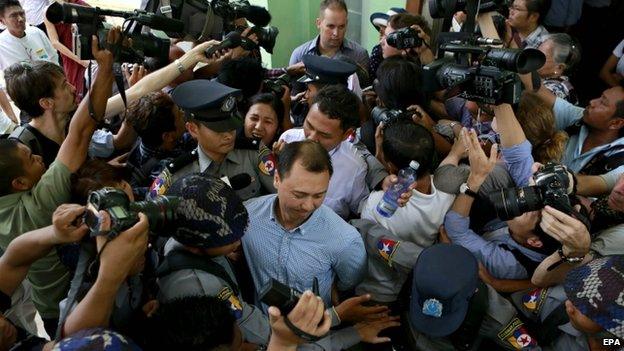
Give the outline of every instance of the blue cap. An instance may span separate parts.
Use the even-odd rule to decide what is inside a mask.
[[[237,110],[237,98],[241,95],[241,91],[227,86],[215,81],[199,79],[189,81],[181,84],[173,90],[172,97],[173,101],[185,112],[188,119],[195,120],[200,122],[210,129],[219,132],[224,132],[236,129],[242,125],[240,117]]]
[[[390,17],[396,14],[408,12],[404,8],[393,7],[385,13],[377,12],[371,14],[370,19],[371,24],[379,31],[381,26],[387,27],[388,21]]]
[[[478,266],[476,258],[466,249],[458,245],[450,244],[437,244],[423,250],[420,254],[413,270],[413,281],[409,317],[412,327],[422,333],[435,337],[447,336],[457,330],[464,320],[469,306],[469,302],[477,287],[478,279]]]
[[[53,350],[64,351],[92,350],[105,351],[140,351],[141,349],[130,339],[116,332],[109,329],[99,328],[81,330],[70,336],[61,340],[54,346]]]
[[[347,62],[322,56],[312,55],[303,55],[302,60],[305,66],[306,74],[297,82],[306,83],[339,84],[346,86],[348,77],[356,72],[357,66]]]

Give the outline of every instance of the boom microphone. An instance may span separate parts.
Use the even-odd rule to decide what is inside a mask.
[[[251,184],[252,180],[251,176],[249,174],[245,173],[241,173],[228,178],[229,181],[232,189],[236,191],[236,190],[240,190],[245,188]]]

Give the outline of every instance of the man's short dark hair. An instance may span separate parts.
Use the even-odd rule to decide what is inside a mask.
[[[359,111],[359,98],[345,86],[335,84],[326,86],[319,90],[312,102],[311,106],[316,104],[320,112],[326,115],[331,119],[339,119],[342,130],[345,131],[352,127],[354,129],[360,126]]]
[[[171,97],[167,94],[161,91],[157,91],[144,96],[135,101],[130,104],[126,113],[126,120],[132,125],[134,129],[141,138],[141,141],[149,148],[156,149],[161,146],[163,142],[162,135],[163,133],[172,131],[176,129],[176,117],[173,111],[174,103]]]
[[[17,0],[0,0],[0,17],[2,17],[4,16],[4,12],[8,7],[17,6],[22,7],[20,2]]]
[[[284,145],[282,149],[277,156],[277,169],[278,173],[282,179],[286,178],[294,165],[298,161],[301,163],[306,171],[314,173],[320,173],[328,171],[331,177],[333,170],[331,159],[327,151],[317,142],[310,140],[302,140],[304,141],[292,142]]]
[[[17,153],[19,141],[12,139],[0,139],[0,196],[4,196],[9,194],[13,191],[12,181],[16,178],[24,174],[23,164]]]
[[[336,8],[341,9],[348,13],[348,11],[347,6],[344,0],[322,0],[320,4],[320,13],[323,14],[324,10],[328,8]]]
[[[230,309],[223,300],[211,296],[188,296],[161,303],[154,316],[150,318],[146,330],[147,335],[144,336],[147,350],[178,350],[201,351],[210,350],[221,345],[230,345],[234,337],[234,329],[236,321]]]
[[[57,87],[57,80],[65,76],[62,68],[55,64],[45,61],[37,61],[33,62],[21,62],[13,64],[4,71],[7,92],[18,108],[34,118],[41,116],[44,112],[43,108],[39,105],[39,100],[43,98],[50,98],[54,96],[54,91]]]
[[[542,24],[544,21],[547,14],[550,9],[552,0],[526,0],[525,4],[529,13],[539,13],[538,24]]]
[[[414,15],[407,13],[400,13],[391,16],[388,20],[388,26],[389,26],[396,30],[412,26],[413,25],[418,25],[427,35],[431,35],[431,29],[429,24],[424,17],[418,15]]]
[[[400,169],[408,167],[411,161],[414,160],[420,164],[417,174],[418,177],[432,171],[433,157],[435,153],[434,143],[432,134],[424,127],[415,123],[410,119],[404,119],[389,123],[384,129],[383,140],[382,146],[385,160],[389,161],[395,166]]]
[[[393,56],[383,60],[377,71],[377,80],[374,85],[375,91],[385,107],[392,109],[400,109],[404,110],[411,105],[419,105],[422,107],[426,106],[426,96],[423,91],[422,74],[422,68],[418,64],[407,58],[400,56]]]
[[[93,159],[85,162],[71,177],[71,198],[73,203],[86,204],[89,193],[93,191],[101,189],[105,187],[115,187],[126,178],[126,172],[124,168],[116,167],[101,159]]]

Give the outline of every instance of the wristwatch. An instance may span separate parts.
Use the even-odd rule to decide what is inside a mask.
[[[467,183],[462,183],[464,184],[461,184],[459,189],[461,194],[464,194],[471,197],[476,199],[478,196],[478,194],[472,190],[470,188]]]

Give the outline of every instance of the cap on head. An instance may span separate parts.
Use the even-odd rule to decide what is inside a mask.
[[[468,308],[470,299],[476,291],[478,279],[478,267],[476,258],[466,249],[458,245],[450,244],[437,244],[422,251],[414,267],[411,299],[409,316],[411,325],[418,331],[433,337],[441,337],[446,336],[457,330],[465,318]]]
[[[167,195],[175,195],[181,199],[176,211],[176,228],[171,236],[182,244],[198,248],[214,248],[228,245],[237,241],[243,236],[248,224],[248,213],[242,201],[230,187],[220,179],[200,173],[194,173],[186,176],[174,182],[168,190]]]
[[[100,328],[92,328],[79,331],[69,337],[63,339],[54,346],[53,350],[65,351],[84,350],[119,351],[140,351],[141,349],[130,339],[112,330]]]
[[[347,81],[348,77],[355,73],[357,68],[355,65],[342,61],[322,56],[312,55],[304,55],[302,59],[307,73],[297,82],[306,83],[335,84],[341,84],[347,87]]]
[[[214,81],[199,79],[186,82],[175,88],[172,94],[172,98],[177,105],[184,111],[188,119],[201,122],[207,127],[216,132],[227,132],[238,128],[243,124],[237,110],[237,98],[241,96],[241,91]]]
[[[616,255],[596,259],[583,266],[578,267],[570,271],[566,278],[564,286],[567,297],[581,313],[620,339],[624,339],[624,325],[622,321],[624,317],[624,302],[622,298],[624,291],[624,255]]]
[[[406,13],[407,11],[402,8],[393,7],[385,13],[377,12],[371,14],[370,19],[371,24],[379,31],[381,26],[387,27],[388,19],[392,16],[399,13]]]

